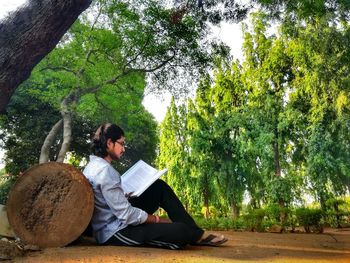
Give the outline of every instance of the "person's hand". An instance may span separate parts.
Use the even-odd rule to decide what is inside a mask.
[[[147,219],[146,222],[147,223],[172,223],[172,221],[168,218],[159,217],[158,215],[149,214]]]
[[[133,192],[129,192],[131,193],[125,193],[125,197],[129,200],[131,197],[132,199],[132,196]]]
[[[164,218],[160,217],[160,219],[159,223],[172,223],[172,221],[168,218]]]

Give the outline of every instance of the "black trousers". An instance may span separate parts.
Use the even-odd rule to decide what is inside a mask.
[[[140,196],[129,200],[132,206],[140,208],[150,214],[153,214],[160,207],[166,211],[172,223],[146,223],[135,226],[129,226],[119,231],[106,242],[107,245],[129,245],[134,246],[149,245],[163,247],[173,249],[178,249],[183,247],[188,244],[194,244],[203,235],[204,231],[198,227],[192,217],[187,212],[178,198],[168,184],[161,180],[157,180]]]

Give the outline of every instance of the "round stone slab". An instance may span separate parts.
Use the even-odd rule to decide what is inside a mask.
[[[49,162],[31,167],[20,176],[11,190],[7,203],[8,220],[16,235],[27,244],[39,246],[40,248],[53,247],[61,247],[66,245],[78,238],[87,226],[92,216],[94,205],[94,197],[92,189],[89,183],[81,171],[71,165],[53,162]]]

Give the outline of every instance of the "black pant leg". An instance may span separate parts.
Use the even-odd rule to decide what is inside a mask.
[[[162,180],[159,179],[153,183],[143,194],[136,198],[131,198],[130,202],[133,206],[137,207],[145,211],[150,214],[152,214],[160,207],[164,209],[167,213],[170,219],[174,222],[182,222],[196,229],[199,229],[192,217],[188,213],[185,209],[183,205],[174,192],[168,184]],[[202,229],[202,233],[204,232]]]
[[[134,226],[129,226],[119,231],[104,244],[111,245],[125,245],[134,246],[149,245],[156,246],[173,249],[177,249],[182,248],[186,245],[195,243],[201,235],[201,229],[194,230],[193,228],[181,222],[176,222],[172,223],[146,224]]]

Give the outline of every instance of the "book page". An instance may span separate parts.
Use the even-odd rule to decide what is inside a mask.
[[[122,186],[123,189],[126,194],[133,193],[132,196],[138,196],[144,192],[147,188],[163,174],[168,170],[166,169],[159,171],[146,163],[144,161],[140,160],[125,173],[121,176]]]

